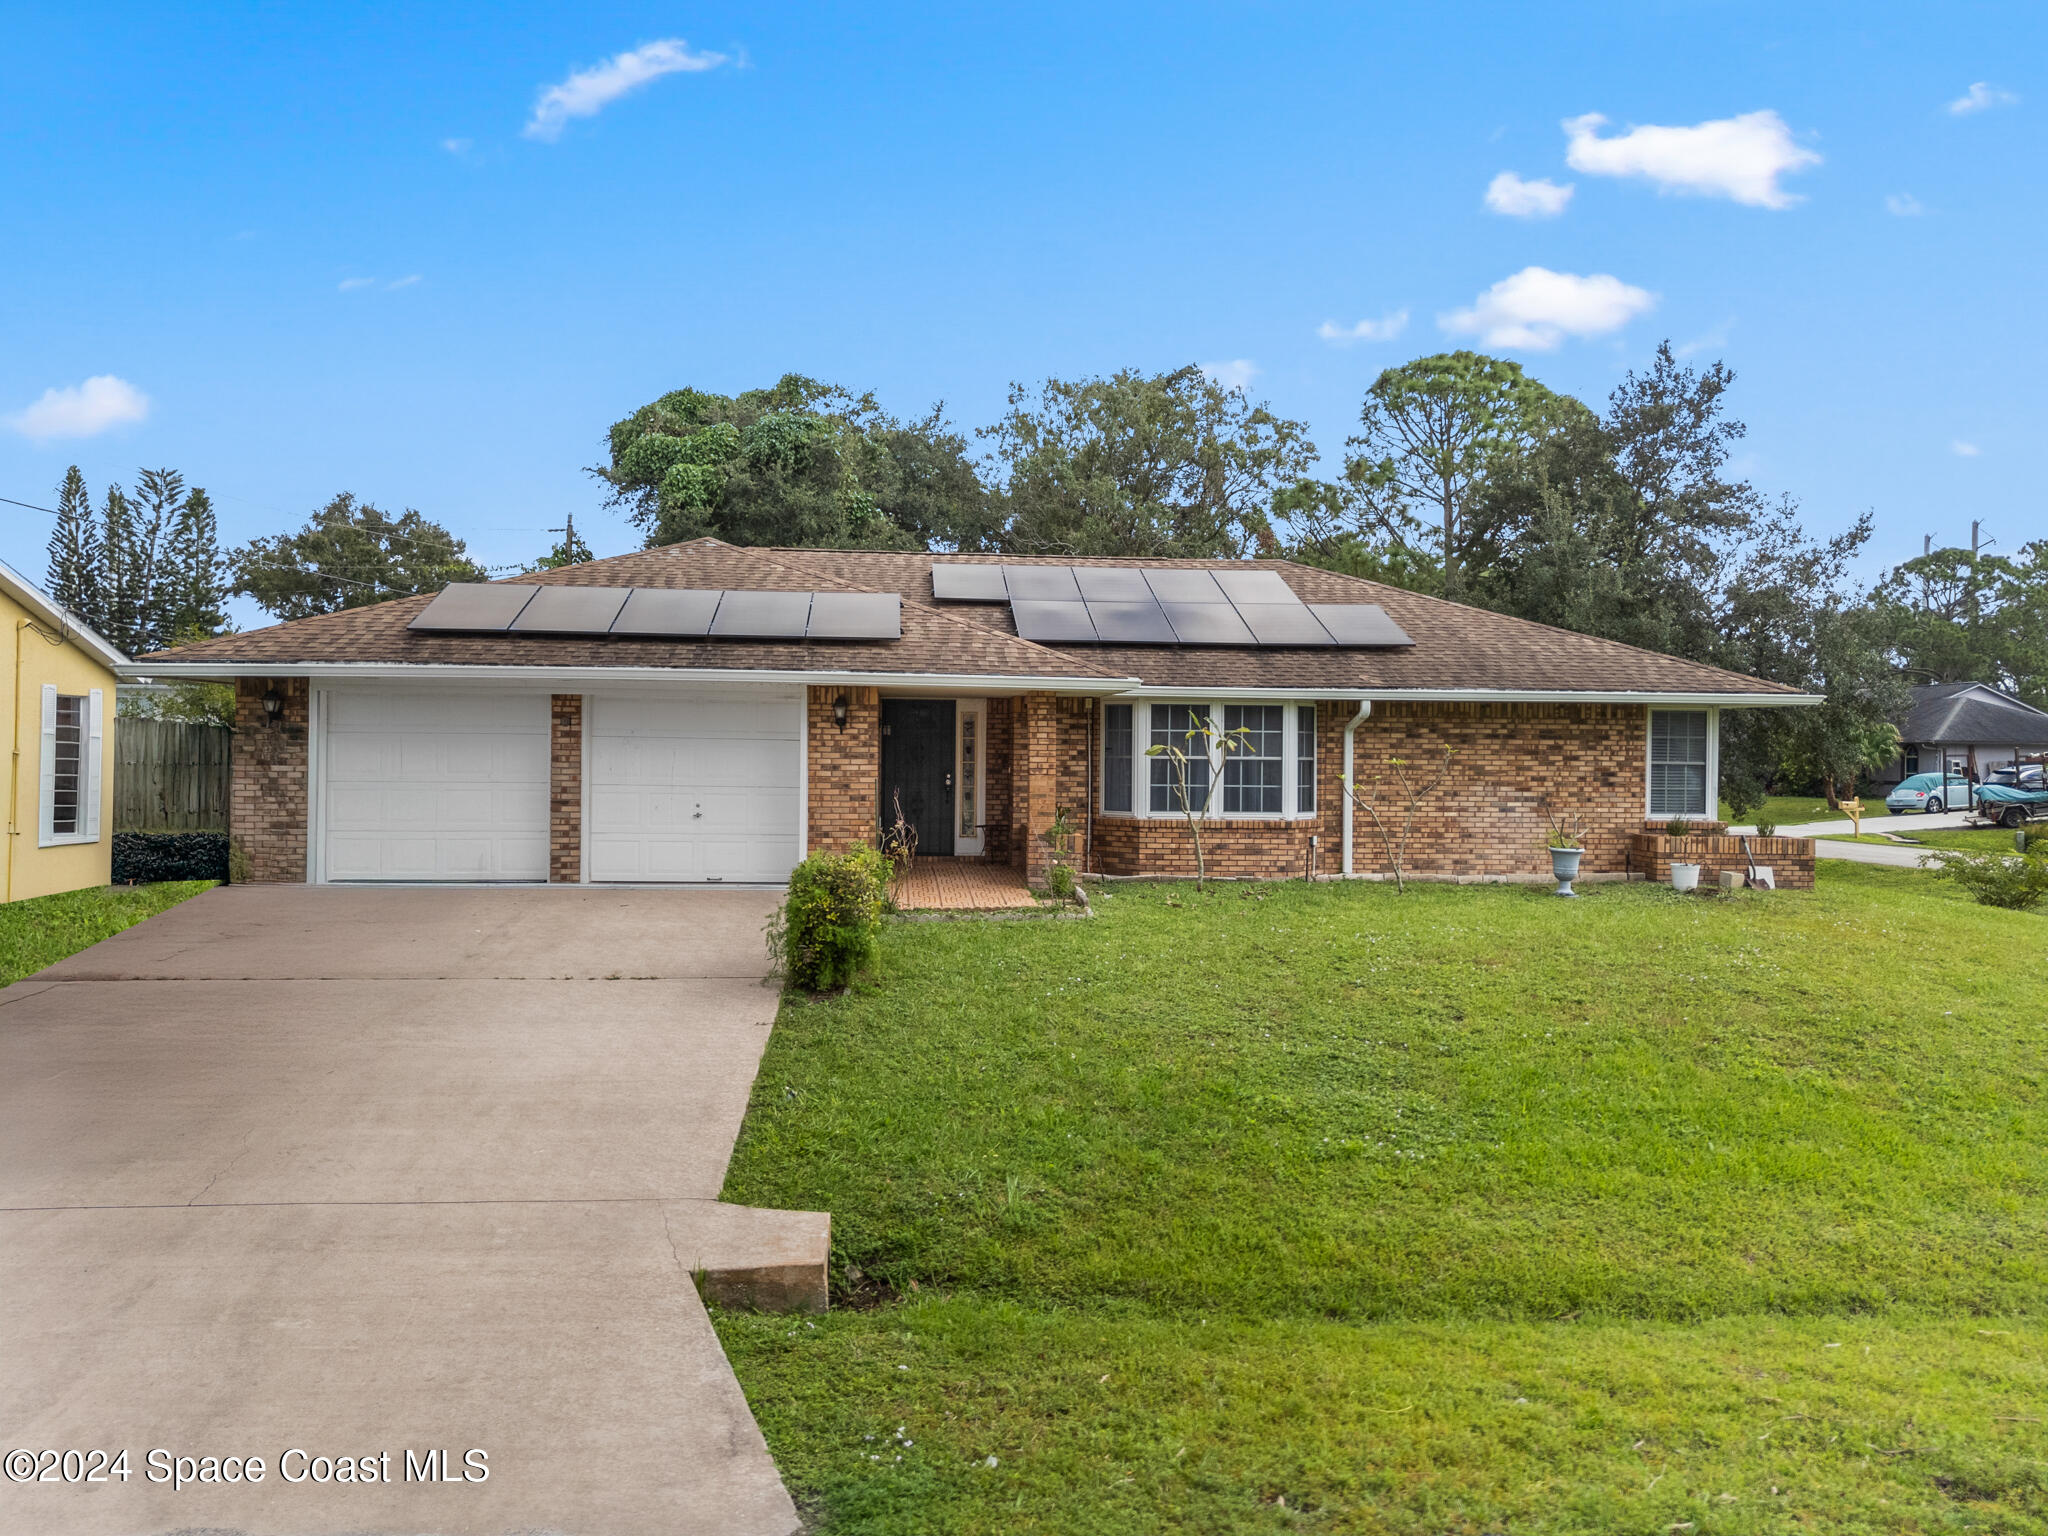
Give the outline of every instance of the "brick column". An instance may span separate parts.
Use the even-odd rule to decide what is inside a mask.
[[[873,843],[877,826],[880,779],[880,690],[870,687],[811,686],[807,691],[808,809],[808,850],[839,852],[851,843]],[[833,706],[842,696],[848,700],[848,721],[843,730],[837,725]]]
[[[235,721],[231,755],[230,842],[246,859],[249,883],[305,883],[307,876],[308,828],[308,682],[302,678],[241,678],[236,681]],[[275,723],[262,708],[263,695],[274,690],[285,702]]]
[[[1054,822],[1058,792],[1059,746],[1055,695],[1032,692],[1013,702],[1014,738],[1012,760],[1013,784],[1013,821],[1018,824],[1023,842],[1021,863],[1029,883],[1040,884],[1051,861],[1051,850],[1042,835]]]
[[[549,847],[549,883],[580,883],[583,877],[582,858],[583,713],[585,704],[581,695],[551,695]]]

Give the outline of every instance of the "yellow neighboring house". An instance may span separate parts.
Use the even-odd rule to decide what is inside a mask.
[[[5,871],[0,901],[12,901],[110,883],[113,822],[116,667],[127,658],[12,568],[0,562],[0,622],[5,626],[5,673],[0,678],[0,718],[13,723],[8,765]]]

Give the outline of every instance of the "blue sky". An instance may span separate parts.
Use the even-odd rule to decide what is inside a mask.
[[[1739,370],[1735,409],[1752,428],[1740,466],[1766,491],[1797,496],[1815,532],[1876,512],[1876,567],[1985,525],[2003,549],[2048,533],[2040,473],[2048,37],[2039,7],[1703,5],[918,9],[700,5],[16,6],[9,7],[10,82],[0,112],[0,495],[45,504],[73,461],[95,487],[165,464],[212,490],[230,540],[291,528],[339,489],[444,521],[490,564],[530,559],[571,510],[600,555],[638,543],[586,474],[610,422],[667,388],[758,386],[791,369],[875,392],[904,414],[942,400],[963,425],[994,419],[1009,381],[1196,363],[1237,366],[1254,395],[1307,422],[1334,467],[1367,383],[1391,362],[1461,344],[1514,355],[1547,383],[1596,402],[1663,337]],[[0,505],[0,557],[39,576],[47,518]]]

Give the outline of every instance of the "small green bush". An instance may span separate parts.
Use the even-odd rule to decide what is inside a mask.
[[[1769,818],[1759,817],[1755,824],[1756,836],[1765,838],[1775,836],[1777,831],[1777,823]]]
[[[1665,835],[1675,838],[1682,838],[1690,836],[1693,831],[1693,824],[1686,818],[1673,818],[1665,824]]]
[[[1047,869],[1047,888],[1051,895],[1061,900],[1071,899],[1074,889],[1074,878],[1072,869],[1064,863],[1055,862]]]
[[[1944,854],[1938,859],[1937,876],[1957,883],[1980,904],[2012,910],[2027,910],[2048,898],[2048,853],[2035,852],[2035,838],[2029,837],[2027,854]]]
[[[768,926],[769,949],[789,986],[813,992],[841,989],[876,957],[887,896],[888,862],[875,848],[856,844],[842,854],[814,853],[791,873],[787,900]]]

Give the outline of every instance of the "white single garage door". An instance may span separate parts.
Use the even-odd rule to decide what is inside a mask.
[[[322,698],[322,876],[329,881],[545,881],[548,874],[549,790],[549,719],[547,695],[435,689],[329,689]]]
[[[799,857],[801,696],[763,698],[758,691],[596,696],[589,701],[587,851],[588,878],[594,881],[775,883],[785,881]]]

